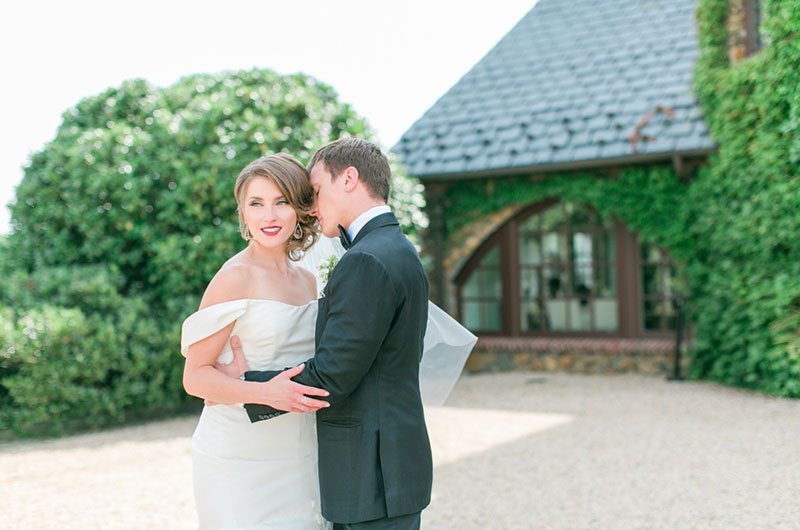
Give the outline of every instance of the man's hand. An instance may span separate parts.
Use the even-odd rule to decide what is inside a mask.
[[[290,379],[301,373],[305,367],[305,363],[301,365],[288,369],[266,382],[260,383],[260,393],[256,403],[267,405],[276,409],[291,412],[313,412],[331,405],[327,402],[322,400],[314,399],[308,396],[326,397],[330,394],[325,390],[296,383]]]

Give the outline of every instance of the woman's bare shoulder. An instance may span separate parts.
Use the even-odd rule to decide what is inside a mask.
[[[200,303],[200,309],[213,305],[233,300],[246,298],[250,297],[256,271],[254,267],[233,258],[222,265],[209,283]]]

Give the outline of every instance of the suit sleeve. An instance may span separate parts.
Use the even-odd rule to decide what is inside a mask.
[[[352,393],[372,366],[398,309],[399,299],[394,283],[383,265],[373,256],[367,253],[350,251],[342,257],[331,278],[327,295],[328,317],[319,339],[315,357],[307,361],[304,371],[292,379],[298,383],[325,389],[330,393],[328,400],[333,404]],[[252,421],[269,418],[257,418],[259,413],[269,416],[276,409],[255,405],[245,405]],[[271,379],[277,372],[251,372],[246,373],[246,380],[263,381]]]
[[[264,404],[244,404],[245,409],[251,422],[252,423],[273,418],[288,412],[279,410]],[[264,371],[254,371],[246,371],[244,377],[246,381],[266,382],[283,372],[278,370]]]
[[[327,321],[320,337],[315,357],[307,362],[304,371],[293,379],[299,383],[322,388],[330,392],[329,401],[335,403],[351,394],[360,383],[372,366],[394,320],[399,304],[399,299],[393,282],[383,264],[370,254],[354,252],[343,257],[332,278],[328,301],[329,309]]]

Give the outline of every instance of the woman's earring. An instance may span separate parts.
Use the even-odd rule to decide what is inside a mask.
[[[245,241],[249,241],[252,239],[252,235],[249,229],[249,227],[245,227],[244,233],[244,237]]]
[[[302,239],[303,235],[303,232],[299,220],[293,234],[294,239],[298,240]]]

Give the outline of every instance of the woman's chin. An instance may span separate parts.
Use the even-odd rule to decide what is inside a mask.
[[[260,247],[267,249],[285,249],[288,243],[288,240],[281,238],[279,239],[275,237],[263,236],[258,236],[253,239]]]

